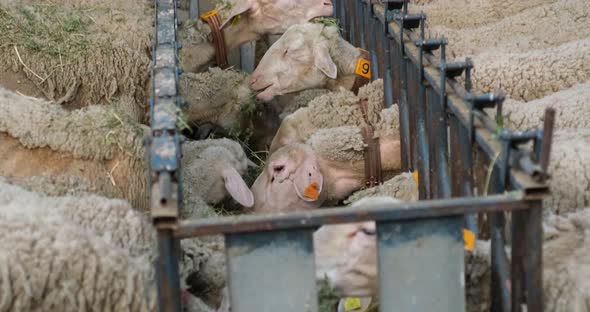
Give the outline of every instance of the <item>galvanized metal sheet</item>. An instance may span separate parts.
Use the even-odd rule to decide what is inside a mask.
[[[157,97],[172,97],[177,95],[176,82],[176,77],[175,68],[162,68],[160,69],[155,69],[154,77],[155,87],[154,92]]]
[[[160,7],[157,16],[157,40],[158,44],[173,44],[176,42],[175,29],[175,14],[173,8],[164,7]]]
[[[156,51],[154,68],[172,67],[176,67],[176,53],[175,55],[176,49],[173,44],[162,44],[157,47]]]
[[[317,311],[317,299],[312,234],[312,229],[226,235],[226,257],[227,261],[232,312],[313,312]]]
[[[176,103],[176,98],[166,98],[164,99],[159,99],[158,104],[154,106],[153,111],[152,130],[175,130],[176,126],[176,112],[177,108]]]
[[[163,135],[158,137],[154,137],[151,146],[152,151],[151,158],[151,165],[152,170],[156,172],[165,171],[175,171],[178,167],[178,158],[179,152],[177,146],[175,137],[168,135]]]
[[[240,46],[240,60],[242,72],[243,71],[247,73],[252,73],[255,68],[255,55],[256,43],[255,41],[251,41]]]
[[[460,312],[465,311],[464,278],[464,255],[462,235],[462,217],[449,217],[445,218],[386,223],[378,223],[378,259],[380,282],[380,311],[405,312],[415,311]]]

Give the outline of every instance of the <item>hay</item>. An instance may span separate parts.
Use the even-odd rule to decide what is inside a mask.
[[[136,120],[141,121],[147,108],[147,96],[146,89],[149,78],[149,66],[150,62],[149,49],[152,32],[152,13],[146,1],[138,0],[120,2],[98,1],[75,1],[63,0],[58,3],[47,1],[21,1],[16,4],[2,0],[0,7],[0,71],[7,74],[21,72],[36,85],[46,98],[59,103],[68,108],[78,108],[101,103],[114,103]]]

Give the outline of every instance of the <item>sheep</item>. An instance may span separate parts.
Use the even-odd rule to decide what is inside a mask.
[[[257,93],[257,98],[265,102],[269,102],[276,96],[313,88],[327,88],[331,90],[337,90],[341,88],[350,89],[355,78],[355,68],[361,52],[340,36],[338,27],[321,23],[304,23],[291,26],[267,51],[250,78],[250,88]]]
[[[367,125],[362,113],[359,103],[362,100],[367,100],[367,113],[368,121],[377,126],[382,135],[394,135],[395,130],[399,128],[399,120],[397,106],[387,109],[383,109],[383,79],[378,79],[360,88],[357,97],[350,91],[342,90],[338,92],[332,92],[318,97],[309,102],[308,106],[297,110],[284,118],[272,142],[269,150],[271,154],[281,147],[294,142],[305,142],[317,129],[338,127],[347,125],[361,127]]]
[[[46,197],[7,183],[0,177],[0,222],[8,233],[2,235],[3,246],[11,246],[10,250],[0,250],[1,267],[0,282],[0,309],[35,310],[63,305],[59,310],[78,310],[90,306],[119,310],[125,307],[140,311],[155,311],[156,284],[154,278],[153,266],[157,255],[155,231],[144,215],[136,211],[125,201],[107,199],[96,195],[73,197]],[[193,245],[189,250],[182,250],[181,273],[182,288],[187,288],[187,282],[213,283],[217,277],[207,272],[214,270],[216,261],[222,253],[211,243],[194,244],[196,240],[189,240]],[[66,267],[71,269],[52,272],[51,266]],[[190,305],[200,303],[189,295]],[[104,282],[86,282],[88,278]],[[22,270],[27,271],[27,278],[22,275]],[[194,277],[198,272],[198,280]]]
[[[331,0],[307,0],[296,2],[289,1],[241,0],[231,0],[218,3],[215,9],[219,12],[222,22],[222,28],[227,52],[237,48],[242,44],[259,39],[262,35],[283,33],[289,26],[309,21],[316,17],[331,16],[333,11]],[[212,36],[210,28],[204,21],[198,20],[189,20],[179,28],[180,39],[184,46],[180,53],[181,67],[188,72],[199,72],[212,65],[215,53],[215,49],[212,43]]]
[[[472,1],[452,1],[438,0],[426,4],[413,2],[409,3],[409,11],[414,12],[424,11],[427,16],[427,25],[442,25],[452,29],[465,29],[472,28],[499,21],[519,14],[519,13],[553,3],[555,0],[533,0],[524,2],[520,1],[492,0],[474,2]]]
[[[69,109],[83,107],[100,103],[112,103],[127,113],[136,121],[144,120],[144,111],[148,109],[146,87],[149,81],[150,51],[154,11],[145,0],[119,1],[98,1],[68,0],[42,4],[32,1],[25,3],[21,1],[4,1],[0,10],[0,28],[5,30],[0,35],[0,42],[7,43],[0,46],[0,72],[4,75],[22,74],[26,77],[20,81],[22,85],[29,85],[30,89],[39,91],[45,98],[60,104]]]
[[[72,176],[79,177],[91,184],[98,194],[108,197],[128,199],[135,208],[145,211],[148,209],[148,189],[146,175],[145,150],[141,142],[147,128],[130,120],[110,107],[100,106],[92,106],[70,112],[57,105],[35,99],[19,96],[0,87],[0,108],[3,112],[0,117],[0,175],[21,178],[33,176]],[[240,174],[244,174],[248,166],[247,157],[237,142],[226,139],[211,141],[184,143],[184,150],[197,149],[201,146],[211,146],[207,157],[201,158],[190,157],[183,160],[183,167],[191,169],[183,171],[184,178],[189,180],[193,177],[195,185],[184,185],[185,189],[194,188],[206,203],[214,203],[220,200],[220,191],[224,195],[243,196],[236,199],[242,204],[249,206],[252,200],[247,187],[241,180]],[[200,166],[219,169],[214,175],[210,170],[207,179],[203,178]],[[226,190],[218,189],[225,182]],[[216,150],[218,156],[213,156]],[[20,121],[27,120],[26,124]]]
[[[417,182],[413,174],[408,172],[404,172],[386,181],[382,184],[374,187],[358,191],[354,193],[345,200],[343,204],[349,204],[354,203],[364,198],[375,196],[389,196],[403,201],[410,202],[417,201],[419,194]]]
[[[249,142],[255,150],[263,150],[268,146],[280,123],[280,117],[293,111],[297,108],[306,106],[311,99],[328,92],[324,89],[312,89],[277,97],[271,103],[263,104],[256,100],[254,95],[247,86],[247,77],[245,73],[230,69],[210,68],[207,72],[199,73],[187,73],[181,76],[179,86],[179,91],[188,104],[183,108],[184,117],[189,125],[203,127],[211,124],[219,134],[244,136],[249,138]]]
[[[521,130],[527,130],[537,128],[541,125],[541,121],[545,113],[545,109],[550,107],[555,109],[556,113],[555,124],[555,129],[576,128],[590,128],[590,105],[588,104],[590,100],[590,81],[577,84],[568,89],[556,92],[542,98],[526,103],[508,98],[504,102],[502,106],[502,111],[505,121],[510,128]],[[488,112],[494,112],[491,108]]]
[[[492,92],[497,89],[501,89],[510,97],[515,100],[530,101],[560,90],[566,89],[577,83],[590,80],[590,39],[584,39],[563,44],[559,46],[540,50],[533,50],[525,53],[491,52],[483,52],[472,58],[475,67],[472,76],[474,87],[483,92]]]
[[[590,209],[586,208],[563,216],[551,216],[545,219],[544,225],[546,236],[543,246],[543,277],[544,299],[544,310],[553,312],[564,311],[586,311],[588,299],[587,286],[590,277],[588,267],[588,246],[587,231],[590,227]],[[466,273],[468,312],[489,311],[491,303],[489,287],[491,279],[491,254],[489,241],[476,241],[476,252],[467,256],[466,264],[468,262]]]
[[[590,200],[590,180],[588,179],[590,170],[590,135],[590,129],[563,129],[555,132],[553,138],[553,144],[551,148],[550,163],[548,171],[552,175],[548,182],[552,194],[544,199],[545,214],[561,214],[569,212],[574,212],[577,208],[585,206]]]
[[[255,213],[270,212],[278,212],[290,210],[312,209],[320,207],[326,200],[330,203],[344,199],[353,192],[359,190],[364,184],[365,179],[364,144],[360,128],[352,126],[317,130],[306,143],[295,143],[283,146],[270,156],[263,171],[258,177],[250,189],[254,195],[254,204],[253,209]],[[399,137],[393,136],[381,136],[380,141],[380,153],[382,169],[385,175],[399,173],[401,168]]]
[[[539,50],[558,46],[565,43],[590,37],[590,29],[587,17],[590,12],[590,4],[584,1],[574,0],[566,0],[533,8],[516,15],[507,17],[498,22],[471,29],[450,29],[444,26],[436,26],[429,28],[430,36],[435,37],[446,36],[450,42],[448,55],[452,57],[459,56],[476,55],[491,48],[496,52],[517,53],[522,53],[532,50]],[[471,15],[469,20],[474,20]],[[523,4],[517,2],[517,6]]]

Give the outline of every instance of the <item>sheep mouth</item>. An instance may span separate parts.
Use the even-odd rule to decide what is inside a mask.
[[[265,91],[270,88],[273,84],[274,83],[271,83],[266,86],[258,89],[255,89],[254,91],[257,95]]]

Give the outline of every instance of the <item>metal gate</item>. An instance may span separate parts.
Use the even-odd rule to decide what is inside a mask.
[[[177,254],[180,239],[221,234],[225,236],[227,273],[232,312],[318,311],[312,233],[321,225],[373,220],[377,222],[380,311],[465,311],[463,227],[477,230],[474,215],[485,214],[489,217],[488,234],[492,241],[492,311],[543,311],[542,272],[542,197],[549,192],[546,183],[554,115],[552,110],[547,111],[543,130],[516,132],[498,125],[503,98],[502,94],[480,94],[471,89],[471,62],[448,63],[444,52],[448,43],[445,38],[425,39],[424,34],[425,14],[409,14],[405,1],[336,0],[335,15],[340,20],[343,36],[353,44],[371,52],[373,79],[384,78],[385,106],[399,104],[403,170],[419,170],[420,202],[395,205],[354,208],[323,209],[277,216],[251,215],[202,220],[178,220],[178,209],[181,202],[180,135],[175,126],[177,116],[174,112],[183,105],[176,88],[179,75],[176,6],[178,0],[156,0],[156,42],[154,50],[151,108],[151,135],[147,141],[150,170],[152,217],[158,232],[159,256],[157,271],[160,311],[181,311]],[[507,261],[505,231],[508,227],[510,233],[512,262]],[[497,118],[487,116],[482,109],[497,107]],[[510,224],[505,221],[505,213],[511,213]],[[472,194],[478,188],[482,194]],[[441,57],[434,56],[437,49]]]

